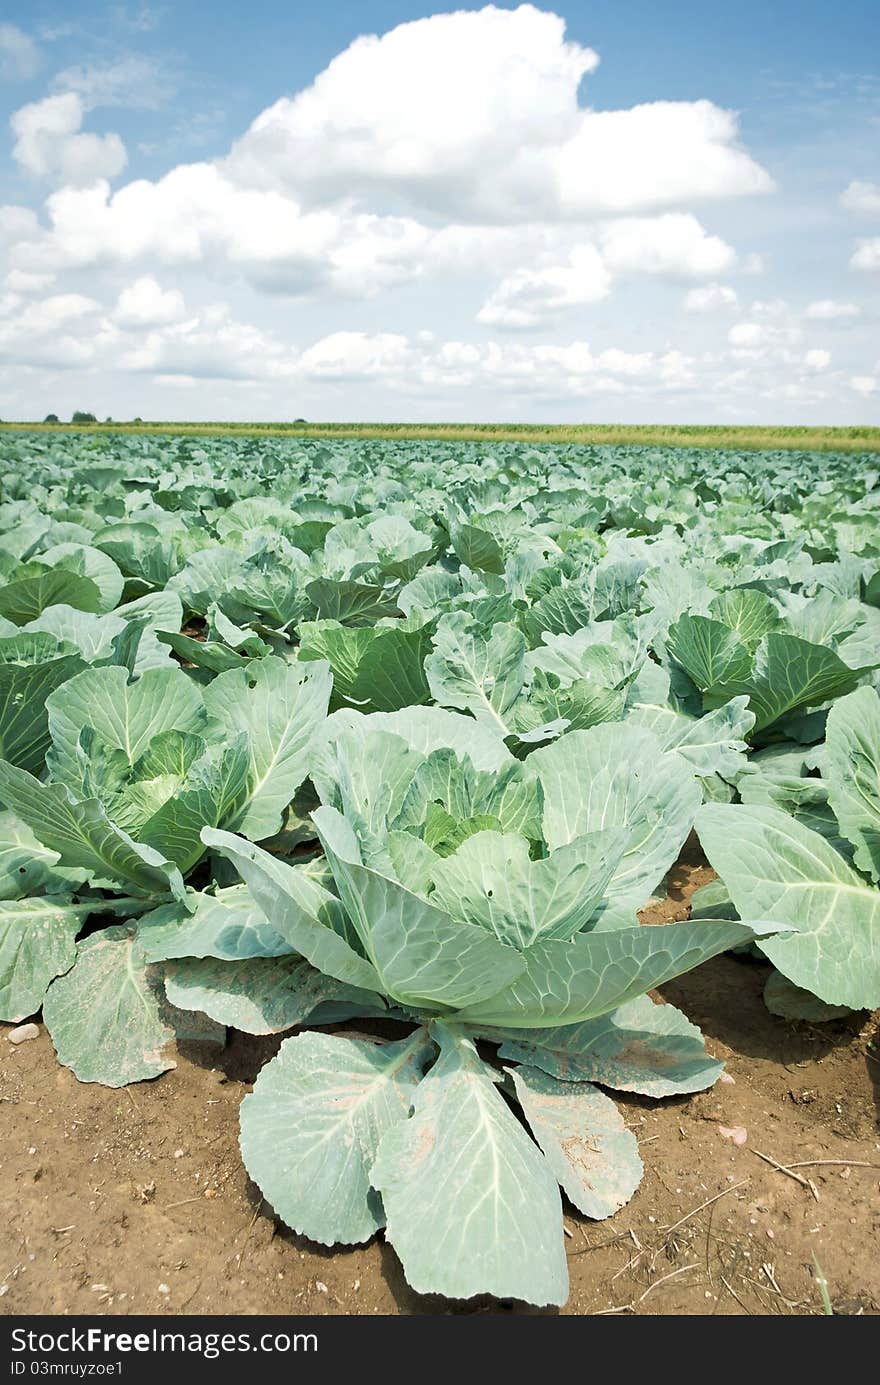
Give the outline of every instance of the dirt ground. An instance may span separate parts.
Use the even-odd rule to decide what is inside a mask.
[[[661,990],[703,1028],[711,1054],[726,1061],[726,1079],[701,1095],[658,1101],[629,1096],[617,1098],[641,1144],[646,1177],[631,1203],[606,1222],[595,1223],[566,1208],[571,1295],[563,1314],[822,1314],[816,1262],[825,1276],[835,1314],[880,1313],[880,1124],[880,1043],[875,1022],[864,1014],[819,1027],[771,1017],[760,998],[768,966],[726,955]],[[276,1050],[281,1039],[257,1039],[230,1031],[227,1049],[210,1055],[181,1054],[177,1068],[156,1081],[117,1091],[80,1083],[57,1062],[46,1031],[17,1048],[0,1039],[0,1314],[230,1313],[423,1314],[540,1311],[487,1299],[458,1304],[413,1294],[381,1237],[363,1248],[326,1250],[280,1227],[243,1170],[237,1147],[237,1108],[261,1066]],[[686,917],[691,890],[712,876],[692,853],[670,875],[667,900],[643,916],[651,923]]]

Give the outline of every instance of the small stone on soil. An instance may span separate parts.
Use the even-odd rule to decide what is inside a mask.
[[[18,1045],[27,1041],[38,1038],[40,1033],[38,1025],[34,1023],[28,1023],[10,1030],[7,1035],[8,1041],[14,1045]]]

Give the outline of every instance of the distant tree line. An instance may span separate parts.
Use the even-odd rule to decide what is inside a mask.
[[[90,411],[76,410],[72,413],[71,420],[71,424],[93,424],[98,422],[97,416]],[[44,424],[59,424],[61,421],[58,415],[54,413],[48,413],[43,420]],[[108,416],[104,421],[106,423],[113,423],[112,418]]]

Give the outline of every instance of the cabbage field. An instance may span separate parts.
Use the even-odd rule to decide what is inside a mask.
[[[15,1024],[41,1013],[59,1060],[81,1081],[122,1088],[173,1068],[177,1042],[222,1044],[227,1029],[286,1037],[241,1105],[241,1156],[280,1221],[322,1246],[363,1244],[381,1230],[415,1291],[563,1305],[569,1292],[562,1209],[613,1219],[643,1177],[639,1146],[612,1093],[664,1098],[707,1090],[723,1073],[690,1019],[651,991],[730,949],[772,962],[763,998],[773,1015],[820,1024],[880,1004],[880,471],[867,455],[501,443],[20,433],[0,439],[0,1020]],[[639,924],[693,833],[714,874],[681,922]]]

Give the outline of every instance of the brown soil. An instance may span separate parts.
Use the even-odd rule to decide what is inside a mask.
[[[700,1096],[659,1101],[621,1096],[620,1105],[640,1141],[646,1177],[630,1204],[605,1223],[593,1223],[566,1209],[571,1291],[565,1314],[815,1314],[823,1311],[814,1257],[819,1261],[836,1314],[880,1313],[880,1264],[876,1251],[880,1219],[880,1044],[872,1050],[876,1030],[864,1014],[820,1027],[783,1021],[768,1014],[760,997],[768,967],[727,955],[663,988],[662,994],[703,1027],[711,1053],[726,1061],[728,1078]],[[406,1285],[394,1253],[379,1240],[361,1248],[326,1251],[279,1226],[242,1169],[237,1146],[237,1107],[256,1074],[281,1041],[232,1033],[213,1070],[196,1056],[181,1054],[177,1068],[158,1080],[119,1091],[79,1083],[58,1061],[43,1029],[39,1039],[15,1047],[0,1038],[0,1216],[4,1228],[0,1280],[0,1313],[422,1314],[537,1310],[485,1300],[459,1305],[416,1295]],[[712,874],[689,850],[668,880],[668,898],[644,913],[646,923],[685,917],[690,892]],[[747,1142],[737,1146],[720,1128],[745,1127]],[[803,1166],[782,1173],[770,1163]]]

